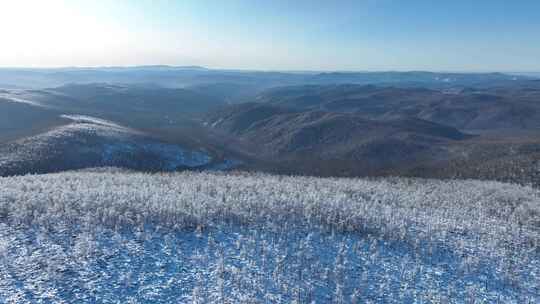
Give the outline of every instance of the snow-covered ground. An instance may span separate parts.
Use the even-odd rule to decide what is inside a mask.
[[[84,123],[102,126],[110,127],[117,130],[132,133],[140,133],[130,129],[122,126],[113,122],[95,117],[86,115],[75,115],[63,114],[65,115],[61,115],[61,117],[72,121],[78,123]]]
[[[45,108],[49,108],[49,106],[41,103],[37,101],[28,99],[26,98],[21,98],[18,96],[24,92],[25,91],[17,90],[4,90],[0,91],[0,102],[11,102],[22,103],[34,106]]]
[[[536,189],[494,182],[468,181],[446,181],[394,178],[371,180],[272,176],[241,173],[181,173],[152,175],[110,170],[102,170],[41,175],[0,178],[0,303],[540,303],[540,192]]]

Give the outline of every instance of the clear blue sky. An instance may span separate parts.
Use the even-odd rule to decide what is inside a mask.
[[[453,0],[351,0],[335,1],[235,0],[206,1],[202,0],[170,1],[131,0],[115,1],[49,0],[45,1],[5,0],[0,11],[0,36],[4,40],[0,49],[0,66],[89,66],[163,64],[178,65],[201,65],[218,68],[262,69],[267,70],[438,70],[461,71],[540,71],[540,0]]]

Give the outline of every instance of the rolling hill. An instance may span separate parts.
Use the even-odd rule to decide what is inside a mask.
[[[55,88],[36,90],[20,90],[4,96],[8,98],[17,98],[32,101],[41,105],[66,112],[96,116],[121,122],[135,128],[151,127],[181,124],[197,113],[202,113],[223,105],[222,101],[208,95],[185,89],[172,89],[159,87],[151,85],[131,85],[96,83],[90,84],[70,84]]]
[[[540,90],[518,86],[512,89],[504,88],[438,90],[422,88],[407,88],[349,85],[316,86],[312,85],[270,89],[257,97],[256,101],[299,110],[318,110],[347,113],[355,113],[372,119],[386,119],[400,117],[414,117],[454,127],[462,130],[525,129],[540,129]]]
[[[29,173],[44,173],[83,168],[107,166],[114,166],[135,169],[145,171],[171,171],[189,168],[202,168],[213,163],[212,156],[203,150],[184,147],[160,141],[147,134],[104,120],[88,116],[76,115],[63,115],[64,124],[43,133],[8,142],[0,147],[0,176],[24,174]]]
[[[59,118],[60,112],[59,112],[29,103],[2,98],[0,95],[0,144],[8,141],[27,136],[36,134],[55,126],[62,124],[62,120]]]
[[[420,159],[444,157],[447,142],[463,140],[469,136],[453,128],[414,118],[403,118],[387,120],[379,120],[367,119],[357,114],[316,111],[297,111],[265,104],[252,103],[233,106],[215,112],[207,117],[205,124],[216,132],[225,132],[228,136],[247,143],[251,153],[268,160],[296,162],[296,166],[309,170],[305,163],[319,161],[327,166],[336,165],[335,170],[362,170],[379,170],[393,166],[405,166]],[[355,166],[350,166],[352,162],[356,162]]]

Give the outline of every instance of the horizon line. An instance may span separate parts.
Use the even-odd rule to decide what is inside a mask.
[[[237,68],[210,67],[198,65],[178,65],[156,64],[148,64],[146,65],[106,65],[84,66],[0,66],[0,70],[67,70],[71,69],[76,70],[120,69],[141,68],[185,69],[216,71],[256,72],[271,73],[359,73],[412,73],[417,72],[440,73],[449,73],[456,74],[460,73],[469,74],[525,73],[539,74],[540,71],[534,70],[458,70],[416,69],[293,69],[289,70],[285,69],[259,69]]]

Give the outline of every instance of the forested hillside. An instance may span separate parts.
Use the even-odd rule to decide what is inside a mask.
[[[292,177],[239,173],[185,173],[150,175],[111,170],[0,178],[0,303],[120,302],[163,303],[177,302],[200,303],[444,303],[537,303],[540,299],[539,287],[540,191],[509,184],[469,180],[449,181],[398,178],[380,179],[351,179]]]

